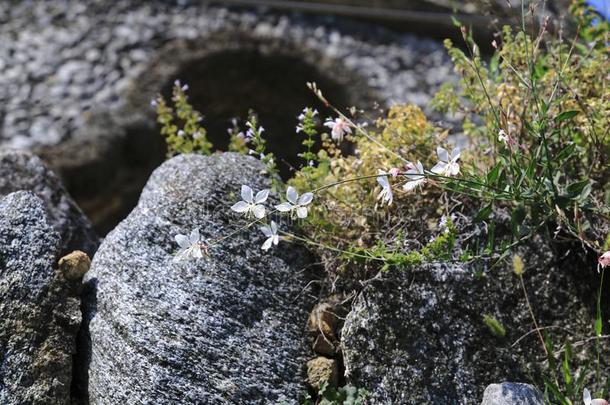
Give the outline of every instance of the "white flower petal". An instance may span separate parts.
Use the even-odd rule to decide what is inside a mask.
[[[278,245],[279,241],[279,236],[277,235],[275,235],[272,237],[272,241],[274,245]]]
[[[182,249],[178,251],[174,257],[173,256],[172,262],[176,263],[182,261],[187,250],[188,249]]]
[[[276,235],[278,230],[277,225],[274,221],[271,221],[270,228],[271,231],[273,235]]]
[[[456,176],[459,174],[460,170],[460,168],[459,164],[455,163],[450,163],[447,167],[447,172],[449,176]]]
[[[299,206],[296,210],[297,214],[297,217],[302,219],[307,217],[308,211],[307,207],[303,206]]]
[[[290,185],[287,189],[286,196],[287,200],[293,204],[297,204],[298,194],[295,188],[291,186]]]
[[[254,201],[256,204],[260,204],[265,202],[267,199],[269,194],[269,190],[267,188],[266,190],[262,190],[257,193],[255,198]]]
[[[458,147],[457,147],[453,149],[451,153],[451,159],[452,161],[456,161],[460,158],[461,152],[460,148]]]
[[[202,253],[201,248],[199,245],[195,245],[192,249],[192,256],[195,258],[203,258],[203,254]]]
[[[270,226],[261,226],[260,229],[266,237],[271,237],[273,234],[273,232]]]
[[[379,185],[384,189],[389,187],[390,186],[388,178],[383,171],[380,171],[380,174],[385,174],[376,178],[376,179]]]
[[[195,229],[194,228],[190,235],[189,240],[190,244],[194,244],[200,241],[200,234],[198,228]]]
[[[313,199],[314,196],[313,193],[309,192],[310,193],[306,193],[299,197],[298,202],[299,205],[307,205],[311,203]]]
[[[262,248],[262,250],[266,251],[271,247],[273,242],[273,238],[271,237],[267,239],[266,239],[261,248]]]
[[[406,192],[411,191],[421,184],[423,183],[423,179],[419,179],[417,180],[409,181],[403,185],[403,190],[408,191]]]
[[[256,205],[252,207],[252,211],[254,215],[257,219],[262,219],[265,215],[265,207],[262,205]]]
[[[241,190],[241,196],[243,200],[249,203],[253,203],[253,191],[250,187],[246,185],[242,185]]]
[[[282,203],[274,207],[279,211],[282,212],[286,212],[290,211],[294,207],[291,203],[285,202],[286,203]]]
[[[190,245],[189,240],[189,238],[185,235],[179,234],[175,236],[175,240],[180,247],[182,248],[186,248]]]
[[[591,395],[588,389],[586,388],[584,388],[583,395],[583,401],[585,405],[591,405],[592,399],[591,400]]]
[[[440,161],[444,162],[448,162],[449,160],[449,155],[447,150],[439,146],[437,148],[437,154]]]
[[[445,172],[447,164],[443,162],[438,162],[431,170],[433,173],[443,175]]]
[[[244,201],[240,201],[236,203],[230,208],[235,212],[241,213],[245,212],[249,210],[250,204],[249,204]]]

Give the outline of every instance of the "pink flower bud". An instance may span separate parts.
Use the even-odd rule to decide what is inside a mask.
[[[603,267],[605,267],[610,266],[610,251],[608,251],[604,253],[598,258],[598,263]]]
[[[396,178],[401,172],[402,171],[398,168],[394,167],[395,168],[391,168],[388,173],[394,178]]]

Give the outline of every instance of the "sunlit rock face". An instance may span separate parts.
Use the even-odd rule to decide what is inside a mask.
[[[480,404],[486,385],[505,381],[530,381],[531,375],[541,375],[541,363],[546,357],[538,336],[532,331],[532,321],[517,276],[502,268],[480,274],[469,264],[436,263],[421,266],[413,271],[396,271],[368,283],[355,301],[343,327],[341,343],[347,379],[356,386],[367,389],[370,393],[368,400],[371,404],[414,403]],[[540,323],[547,326],[568,320],[573,332],[586,334],[589,329],[591,301],[586,292],[587,275],[571,262],[559,263],[542,240],[537,238],[527,248],[528,271],[526,281],[530,302]],[[504,328],[504,336],[493,331],[484,321],[484,314],[494,317]],[[566,331],[553,331],[553,337],[561,339],[568,335]],[[487,398],[495,397],[497,393],[491,388]],[[499,403],[538,403],[540,402],[497,402]],[[543,386],[543,381],[536,381],[537,386]]]
[[[57,176],[49,169],[43,163],[39,158],[25,151],[0,151],[0,197],[4,196],[17,191],[30,191],[37,195],[44,203],[46,213],[49,223],[61,237],[61,253],[66,254],[76,250],[81,250],[92,256],[95,252],[99,244],[99,240],[93,229],[92,225],[72,199]]]
[[[232,153],[211,156],[183,155],[169,160],[155,171],[145,188],[137,207],[104,240],[85,278],[84,315],[76,387],[92,403],[171,403],[258,404],[281,403],[298,404],[306,392],[305,365],[311,354],[304,329],[314,296],[309,269],[313,259],[302,247],[285,243],[267,252],[260,248],[266,238],[258,228],[236,231],[244,224],[230,208],[239,194],[240,184],[249,184],[256,190],[270,187],[270,180],[263,175],[264,165],[254,158]],[[175,261],[175,254],[178,248],[173,236],[190,233],[194,229],[200,230],[200,241],[210,245],[206,258]]]
[[[150,172],[164,160],[164,148],[149,102],[158,93],[166,94],[175,77],[190,83],[191,100],[202,112],[211,137],[221,149],[226,145],[226,129],[232,116],[244,118],[250,108],[258,111],[272,150],[279,156],[283,177],[290,175],[300,141],[294,132],[294,120],[302,108],[316,103],[305,85],[305,81],[317,81],[330,99],[340,107],[353,105],[370,108],[376,100],[383,106],[396,102],[412,102],[425,108],[434,90],[449,77],[451,70],[441,44],[405,35],[391,34],[373,26],[332,17],[318,17],[210,7],[197,2],[146,2],[98,0],[86,3],[66,0],[31,4],[0,3],[0,146],[34,150],[62,176],[67,187],[101,233],[106,233],[132,209]],[[323,117],[331,112],[319,106]]]

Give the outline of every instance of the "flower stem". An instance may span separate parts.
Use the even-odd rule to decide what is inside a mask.
[[[520,274],[518,275],[523,292],[529,312],[541,343],[544,350],[546,356],[548,357],[549,354],[541,332],[539,327],[530,302],[528,296],[526,288],[524,283],[523,276]]]

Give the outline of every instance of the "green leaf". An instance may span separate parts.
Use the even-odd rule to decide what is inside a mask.
[[[556,116],[555,120],[556,122],[560,122],[572,119],[574,117],[578,114],[579,114],[579,111],[575,110],[568,110],[570,111],[566,111],[562,112]]]
[[[562,163],[566,160],[570,158],[574,152],[576,148],[576,144],[575,143],[571,143],[567,146],[556,155],[555,160],[560,163]]]
[[[511,228],[513,235],[517,238],[519,237],[520,233],[519,234],[520,227],[526,217],[526,212],[525,208],[521,205],[512,210],[511,217]]]
[[[588,185],[590,188],[590,180],[586,179],[588,180],[584,180],[572,183],[567,186],[567,191],[568,195],[572,198],[580,197],[582,194],[584,190],[585,192]],[[589,195],[586,193],[585,198]]]
[[[497,163],[491,170],[487,175],[487,184],[489,185],[493,185],[499,176],[500,172],[502,166],[501,163]]]
[[[601,336],[602,332],[602,320],[599,316],[601,314],[598,314],[598,318],[597,316],[595,323],[595,328],[596,336]]]
[[[493,207],[492,202],[484,207],[476,214],[474,218],[474,222],[481,222],[489,218],[490,215]]]
[[[566,348],[564,352],[564,358],[562,364],[562,369],[564,380],[567,386],[570,386],[572,382],[572,378],[570,368],[569,361],[570,363],[570,354],[571,350],[569,350],[570,345],[566,343]]]

